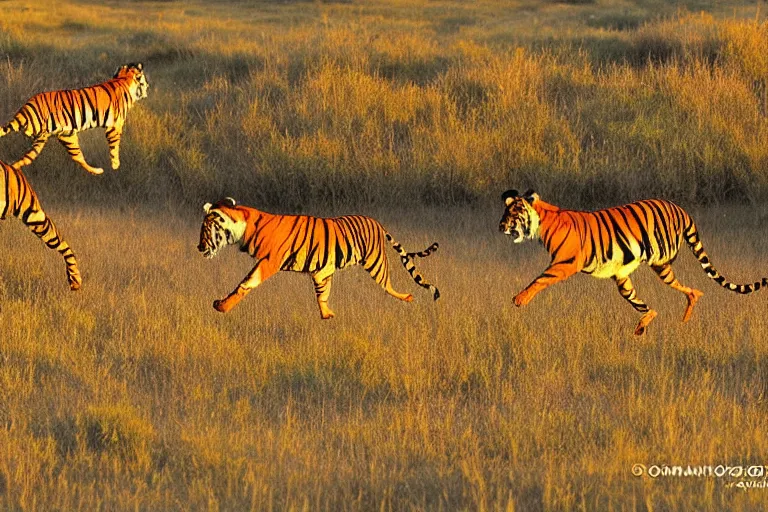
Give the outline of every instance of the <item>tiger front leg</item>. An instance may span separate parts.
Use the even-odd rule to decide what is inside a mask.
[[[329,308],[328,304],[333,274],[325,276],[318,274],[313,274],[312,278],[319,308],[322,319],[329,319],[335,316],[334,312]]]
[[[225,313],[229,311],[236,306],[249,291],[249,289],[245,289],[240,284],[236,289],[225,298],[214,300],[213,305],[214,309],[220,312]]]
[[[241,282],[236,289],[223,299],[213,301],[213,306],[218,312],[226,313],[236,306],[252,289],[258,286],[268,278],[276,273],[279,268],[261,259]]]
[[[646,332],[646,328],[657,315],[656,311],[650,308],[641,300],[637,298],[637,294],[632,282],[628,276],[623,278],[614,277],[615,282],[622,297],[630,303],[635,310],[643,314],[638,323],[635,329],[634,334],[638,336],[642,335]]]
[[[538,277],[514,298],[514,302],[517,307],[521,307],[527,305],[537,293],[550,286],[566,279],[579,271],[577,267],[571,263],[555,263],[551,265]]]
[[[107,128],[105,132],[109,147],[109,151],[112,169],[117,170],[120,165],[120,156],[119,156],[122,127],[114,126],[116,127]]]

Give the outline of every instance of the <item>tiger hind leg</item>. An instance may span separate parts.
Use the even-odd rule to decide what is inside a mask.
[[[682,322],[687,322],[690,318],[694,306],[699,298],[703,296],[703,292],[683,285],[676,279],[670,263],[658,266],[653,266],[651,267],[663,282],[674,289],[683,293],[687,296],[688,302],[683,318]]]
[[[24,166],[31,164],[39,155],[50,136],[48,133],[41,135],[34,139],[32,146],[19,160],[12,164],[12,167],[17,170]]]
[[[80,289],[82,285],[82,278],[79,271],[74,253],[68,243],[61,238],[52,220],[41,210],[29,216],[25,222],[30,230],[45,243],[46,246],[59,252],[65,261],[67,278],[71,290],[75,291]]]
[[[98,175],[103,173],[103,169],[90,166],[86,161],[81,150],[78,139],[77,134],[73,134],[69,135],[59,135],[58,138],[60,142],[68,152],[73,161],[74,161],[83,167],[87,171],[92,174]]]
[[[371,264],[364,262],[364,267],[370,274],[375,281],[390,295],[400,300],[407,302],[413,302],[413,297],[411,294],[401,293],[394,290],[391,284],[388,263],[385,253],[381,253],[376,260]]]
[[[66,243],[63,243],[58,249],[59,252],[64,258],[67,269],[67,274],[68,282],[72,291],[76,291],[80,289],[82,285],[82,280],[73,251],[69,247]],[[62,248],[66,245],[66,249]]]
[[[629,277],[620,278],[614,277],[620,294],[626,300],[632,305],[635,310],[644,313],[637,325],[635,329],[634,334],[639,336],[644,334],[647,327],[653,319],[657,316],[657,312],[646,305],[642,300],[638,299],[636,291]]]
[[[381,283],[381,285],[388,294],[396,298],[405,302],[413,302],[413,295],[408,293],[401,293],[394,290],[391,284],[390,279],[388,274],[384,283]]]
[[[328,304],[333,274],[324,277],[313,273],[312,278],[319,308],[322,319],[329,319],[335,316],[334,312],[329,308]]]
[[[396,298],[405,302],[413,302],[413,294],[406,294],[400,293],[394,290],[391,286],[391,284],[389,284],[385,287],[385,291],[392,296]]]

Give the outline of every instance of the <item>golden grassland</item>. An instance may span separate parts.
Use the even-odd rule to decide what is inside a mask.
[[[5,0],[0,25],[0,71],[4,82],[0,117],[8,119],[34,91],[89,85],[109,77],[120,63],[143,60],[151,83],[150,96],[130,113],[123,156],[131,171],[94,182],[84,175],[74,176],[61,148],[45,150],[38,168],[55,190],[67,189],[73,197],[99,197],[111,204],[117,195],[196,203],[228,192],[246,201],[293,210],[322,205],[466,204],[493,196],[510,185],[537,187],[541,192],[581,204],[603,205],[656,195],[694,202],[764,201],[768,192],[768,86],[768,26],[754,2],[628,2],[617,0],[574,2],[358,2],[352,3],[258,2],[52,3]],[[104,167],[107,161],[102,136],[84,137],[86,157]],[[0,159],[17,158],[30,143],[16,134],[3,141]]]
[[[156,214],[70,208],[54,211],[80,257],[85,285],[79,294],[67,291],[63,263],[15,222],[1,224],[4,249],[0,318],[0,508],[39,509],[407,509],[654,509],[760,509],[765,490],[725,489],[731,478],[635,478],[631,473],[632,464],[764,464],[768,450],[765,395],[768,390],[768,347],[765,296],[738,297],[709,281],[685,248],[675,268],[680,280],[705,292],[688,324],[680,323],[686,300],[643,267],[635,278],[640,294],[660,313],[643,338],[631,335],[638,316],[609,281],[580,276],[542,293],[525,309],[515,309],[510,298],[545,267],[548,257],[538,245],[516,246],[495,231],[498,208],[378,214],[405,247],[418,248],[438,239],[442,247],[418,266],[444,293],[436,303],[397,266],[393,276],[396,288],[413,292],[416,300],[408,305],[385,295],[360,267],[338,273],[330,301],[338,317],[321,322],[308,277],[282,272],[251,293],[233,312],[221,316],[210,307],[213,300],[229,292],[252,265],[246,256],[232,249],[210,262],[197,254],[198,219],[158,221]],[[696,213],[705,244],[717,267],[734,280],[752,281],[768,250],[763,226],[737,209]]]
[[[605,510],[760,510],[768,490],[726,488],[736,478],[633,477],[632,465],[754,465],[768,460],[768,348],[765,292],[742,298],[711,283],[685,248],[674,268],[681,281],[705,292],[688,325],[680,323],[686,300],[643,268],[634,279],[641,297],[660,313],[642,339],[631,335],[638,316],[609,282],[578,276],[541,294],[526,309],[514,309],[511,297],[544,269],[549,258],[537,244],[515,245],[498,233],[500,191],[535,186],[546,200],[576,209],[656,196],[677,200],[693,214],[715,266],[734,282],[751,282],[766,274],[768,167],[768,23],[754,2],[578,0],[555,1],[217,2],[46,2],[0,1],[0,122],[9,118],[33,92],[102,82],[123,62],[144,61],[152,88],[127,118],[120,170],[93,177],[75,165],[55,141],[24,171],[79,259],[85,285],[78,294],[67,291],[63,262],[12,218],[0,224],[0,510],[245,510],[249,509],[354,510]],[[210,304],[233,289],[253,263],[233,249],[208,262],[195,251],[202,203],[227,195],[274,212],[374,214],[409,251],[440,241],[440,251],[416,264],[444,295],[436,304],[401,271],[392,251],[395,287],[416,295],[411,305],[388,298],[360,268],[338,273],[331,296],[336,319],[321,322],[308,277],[284,272],[264,283],[227,316],[216,313]],[[108,169],[104,136],[96,130],[80,135],[87,160]],[[0,159],[14,161],[30,142],[16,134],[0,139]]]

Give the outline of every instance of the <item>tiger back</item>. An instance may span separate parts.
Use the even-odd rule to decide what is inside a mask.
[[[90,166],[83,156],[77,135],[81,131],[98,127],[105,128],[112,168],[116,170],[120,164],[119,152],[121,137],[127,113],[136,101],[147,97],[148,83],[141,63],[122,65],[110,80],[91,86],[78,89],[43,92],[32,96],[5,127],[0,128],[0,137],[12,132],[21,132],[33,139],[32,147],[12,166],[17,169],[30,164],[35,160],[50,137],[55,136],[65,148],[72,159],[92,174],[102,174],[103,169]]]

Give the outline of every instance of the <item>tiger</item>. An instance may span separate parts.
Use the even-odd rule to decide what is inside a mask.
[[[103,169],[90,166],[84,158],[77,136],[78,132],[96,127],[105,127],[112,169],[117,170],[120,164],[119,152],[121,136],[127,112],[135,102],[147,97],[148,83],[141,63],[132,63],[119,67],[113,78],[102,83],[80,89],[43,92],[32,96],[5,127],[0,128],[0,138],[11,132],[22,132],[33,140],[32,147],[12,166],[17,169],[32,163],[37,157],[50,137],[55,136],[66,149],[72,159],[90,173],[97,175],[103,173]]]
[[[439,289],[426,281],[417,271],[412,261],[413,257],[426,257],[439,248],[436,242],[422,252],[407,253],[374,218],[359,215],[325,218],[302,215],[283,215],[267,213],[254,208],[238,205],[234,199],[228,197],[215,204],[207,203],[203,206],[204,213],[198,249],[205,258],[213,258],[225,245],[239,245],[240,249],[256,259],[256,264],[235,289],[226,298],[214,301],[213,306],[219,312],[228,312],[240,302],[250,291],[280,270],[308,273],[313,280],[316,297],[322,320],[336,316],[328,305],[333,273],[338,270],[360,263],[388,294],[403,301],[412,302],[413,295],[396,292],[390,284],[389,264],[384,247],[385,238],[398,254],[404,267],[418,285],[431,291],[435,301],[440,297]]]
[[[43,210],[37,195],[22,172],[5,163],[0,161],[0,205],[0,220],[4,220],[8,214],[18,218],[37,236],[50,248],[58,251],[64,258],[69,286],[73,291],[81,289],[82,280],[74,253],[68,244],[60,235],[53,222]]]
[[[521,195],[515,190],[508,190],[502,194],[505,210],[499,225],[500,232],[512,237],[515,244],[538,237],[552,257],[549,267],[513,299],[517,307],[526,306],[541,290],[581,272],[600,278],[613,278],[619,292],[642,316],[634,331],[634,335],[642,335],[657,313],[640,300],[629,276],[643,262],[647,263],[665,284],[686,295],[688,302],[682,321],[688,322],[694,306],[703,293],[680,283],[675,277],[671,264],[677,256],[681,243],[684,239],[707,275],[724,288],[742,294],[749,294],[768,286],[768,277],[752,284],[739,285],[731,283],[716,270],[705,252],[693,219],[679,205],[663,199],[650,199],[592,212],[568,210],[543,202],[535,191],[529,190]]]

